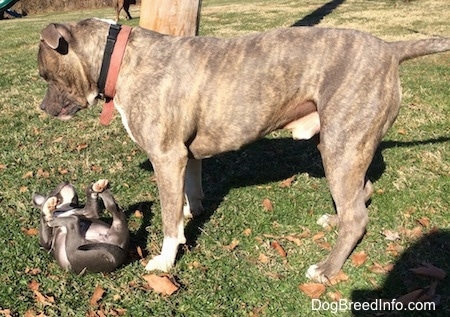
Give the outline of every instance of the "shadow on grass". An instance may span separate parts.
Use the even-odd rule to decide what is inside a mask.
[[[346,0],[332,0],[301,19],[293,24],[292,27],[303,26],[312,26],[316,25],[320,23],[324,17],[332,13],[338,6],[342,4]]]
[[[424,236],[403,253],[395,264],[393,269],[388,275],[382,287],[378,289],[366,289],[353,291],[352,296],[352,302],[367,303],[371,303],[376,310],[370,311],[357,310],[352,311],[354,316],[403,316],[407,317],[438,316],[450,316],[450,285],[449,281],[450,267],[450,230],[439,230]],[[438,281],[434,296],[430,296],[432,301],[437,302],[434,311],[432,307],[425,307],[422,303],[418,303],[417,310],[406,310],[406,303],[403,307],[405,310],[390,310],[390,308],[400,308],[402,307],[398,302],[395,307],[392,299],[396,299],[414,290],[421,289],[428,290],[434,279],[419,276],[410,271],[410,269],[420,267],[425,263],[429,263],[443,270],[447,273],[447,277],[443,281]],[[385,304],[385,309],[379,309],[382,305],[379,299],[386,299],[389,304]],[[419,308],[425,308],[425,310],[419,310]],[[374,305],[378,302],[378,306]]]
[[[139,202],[129,206],[127,210],[124,211],[128,219],[138,210],[142,213],[143,217],[141,222],[136,231],[130,230],[130,234],[129,257],[129,262],[139,261],[141,259],[141,255],[137,253],[138,246],[142,252],[142,257],[147,257],[148,253],[146,247],[147,249],[147,243],[148,233],[146,229],[150,224],[153,217],[153,213],[151,212],[152,202],[148,201]]]
[[[245,147],[239,151],[226,153],[203,160],[203,183],[205,195],[204,206],[206,211],[203,215],[191,220],[185,228],[185,232],[189,247],[195,247],[197,239],[201,233],[204,224],[208,222],[210,218],[232,188],[238,188],[280,181],[297,174],[307,173],[310,177],[321,178],[325,176],[319,151],[316,146],[316,140],[296,141],[290,138],[281,138],[273,139],[265,138]],[[381,176],[385,169],[385,163],[382,154],[383,150],[390,148],[403,147],[411,147],[433,143],[442,143],[450,141],[450,137],[441,137],[441,138],[407,142],[393,141],[385,141],[381,143],[374,156],[372,163],[369,168],[367,175],[372,182],[376,182]],[[141,164],[141,168],[152,171],[152,167],[148,160]],[[146,241],[145,237],[141,237]]]

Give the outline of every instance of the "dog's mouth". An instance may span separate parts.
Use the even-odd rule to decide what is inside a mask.
[[[61,109],[58,115],[57,116],[58,119],[63,121],[67,121],[73,118],[74,116],[81,108],[79,105],[73,104],[68,104],[61,108]]]

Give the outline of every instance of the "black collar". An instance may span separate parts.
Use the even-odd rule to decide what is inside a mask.
[[[98,81],[97,86],[99,90],[99,95],[102,100],[104,98],[105,88],[108,71],[110,66],[112,53],[119,33],[122,25],[116,24],[111,24],[110,26],[106,44],[103,57],[100,73]]]

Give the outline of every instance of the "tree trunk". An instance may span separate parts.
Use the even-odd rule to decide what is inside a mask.
[[[198,35],[198,29],[200,17],[201,0],[141,0],[140,19],[140,26],[164,34],[182,36],[193,36]]]

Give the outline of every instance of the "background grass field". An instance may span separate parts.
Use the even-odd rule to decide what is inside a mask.
[[[145,155],[127,136],[117,116],[108,128],[98,124],[99,106],[83,111],[69,123],[53,120],[38,109],[47,85],[38,76],[36,58],[40,30],[50,22],[73,21],[88,17],[113,18],[113,9],[96,10],[32,16],[20,20],[0,21],[0,240],[4,242],[0,252],[0,315],[27,316],[116,316],[353,316],[362,312],[341,311],[336,314],[326,310],[312,311],[311,298],[298,288],[308,282],[304,274],[308,266],[323,258],[337,237],[336,229],[325,230],[315,223],[318,217],[334,211],[318,153],[313,142],[293,142],[286,133],[277,132],[260,141],[237,152],[224,154],[204,161],[204,178],[206,215],[187,223],[188,246],[184,247],[171,274],[181,288],[168,298],[149,290],[143,277],[146,273],[136,250],[141,247],[145,255],[158,253],[162,241],[160,207],[152,170]],[[366,235],[355,251],[359,256],[347,261],[343,269],[350,279],[328,287],[321,300],[330,304],[338,298],[360,302],[381,298],[397,298],[416,288],[429,286],[432,281],[413,274],[408,270],[428,261],[450,274],[449,204],[450,188],[450,54],[441,54],[410,61],[402,65],[403,105],[398,119],[380,146],[369,173],[376,189],[369,208],[371,220]],[[450,37],[450,6],[447,0],[396,1],[354,0],[325,2],[318,0],[293,1],[289,0],[203,0],[200,34],[225,37],[295,25],[353,28],[369,32],[387,40],[414,39],[434,35]],[[62,271],[47,253],[39,249],[36,231],[40,213],[31,206],[31,194],[36,191],[47,192],[64,179],[70,181],[82,192],[87,183],[100,178],[110,179],[117,200],[128,215],[133,240],[129,263],[113,273],[78,276]],[[405,316],[448,316],[450,312],[450,284],[448,277],[437,284],[434,297],[440,301],[435,312],[415,311]],[[283,258],[270,244],[278,241],[288,254]],[[97,286],[106,291],[101,299],[90,302]],[[390,242],[387,229],[399,238]],[[137,26],[137,18],[124,23]],[[139,8],[134,7],[132,13],[139,17]],[[366,313],[379,316],[380,312]]]

